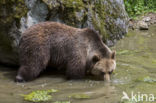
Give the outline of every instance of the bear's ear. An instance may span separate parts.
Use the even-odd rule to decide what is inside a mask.
[[[111,54],[111,59],[115,59],[116,57],[116,51],[113,51]]]
[[[98,55],[94,55],[92,60],[93,60],[94,63],[100,60],[100,57]]]

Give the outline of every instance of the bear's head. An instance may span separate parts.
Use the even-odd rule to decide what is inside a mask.
[[[103,58],[97,55],[94,55],[93,58],[94,65],[91,71],[91,74],[95,76],[99,77],[107,81],[110,81],[110,76],[115,69],[116,67],[116,62],[115,57],[116,53],[114,50],[112,53],[111,51],[109,58]]]

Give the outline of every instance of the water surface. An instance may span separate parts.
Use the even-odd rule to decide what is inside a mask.
[[[149,29],[149,31],[129,31],[128,35],[123,39],[119,41],[118,42],[112,49],[117,51],[117,68],[112,77],[111,83],[106,83],[102,81],[88,79],[80,80],[76,81],[72,80],[69,81],[65,80],[63,76],[55,75],[49,75],[51,74],[44,75],[35,80],[31,82],[19,84],[14,82],[14,79],[16,74],[16,70],[7,67],[1,66],[0,67],[0,103],[29,103],[28,101],[24,101],[22,96],[20,95],[22,94],[26,94],[31,92],[35,90],[42,90],[55,89],[60,90],[56,93],[51,94],[52,96],[52,100],[44,103],[52,103],[56,101],[69,101],[72,103],[120,103],[123,95],[123,91],[127,93],[130,98],[132,90],[136,94],[140,93],[141,94],[154,94],[156,98],[156,82],[153,82],[145,81],[146,78],[151,78],[156,80],[156,26],[154,26]],[[68,97],[74,94],[85,94],[91,97],[87,99],[78,99],[70,98]],[[142,103],[149,103],[145,101],[143,102],[139,102]]]

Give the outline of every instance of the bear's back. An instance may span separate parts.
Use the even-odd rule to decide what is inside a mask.
[[[76,30],[78,30],[78,28],[76,28],[63,24],[55,22],[51,22],[47,21],[48,22],[43,22],[36,24],[32,26],[26,30],[25,31],[22,36],[29,35],[43,35],[48,36],[54,34],[61,35],[65,34],[66,35],[70,35],[68,36],[73,35],[74,35]]]

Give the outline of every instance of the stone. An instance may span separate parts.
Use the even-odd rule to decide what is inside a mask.
[[[47,21],[54,21],[66,24],[74,27],[81,28],[85,28],[87,27],[95,30],[100,33],[102,37],[104,42],[107,43],[108,40],[112,42],[111,46],[115,44],[114,40],[117,39],[121,39],[123,35],[127,34],[128,28],[128,16],[125,10],[123,0],[3,0],[1,1],[0,2],[0,30],[1,28],[0,37],[0,63],[15,65],[19,64],[18,63],[18,44],[21,36],[24,31],[31,26],[40,22]],[[12,10],[9,9],[12,8]]]
[[[148,22],[152,19],[150,17],[146,17],[142,19],[144,20],[142,21]]]
[[[148,28],[149,28],[147,23],[143,21],[139,21],[138,24],[139,29],[142,30],[148,30]]]

